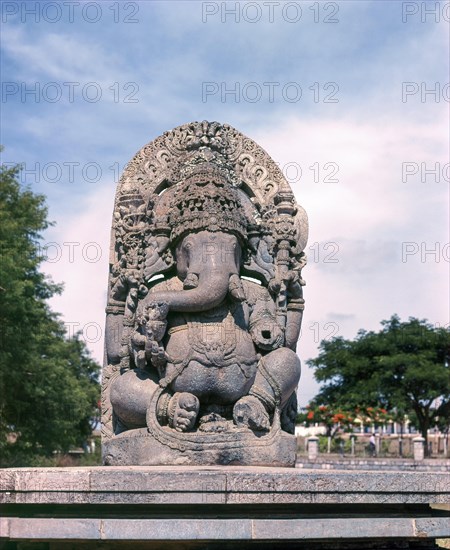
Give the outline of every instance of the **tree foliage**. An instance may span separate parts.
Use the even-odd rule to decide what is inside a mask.
[[[358,407],[376,407],[396,412],[397,418],[401,419],[406,414],[415,419],[423,437],[427,438],[427,430],[437,422],[448,427],[450,420],[450,334],[447,328],[434,327],[426,321],[411,317],[407,322],[401,322],[398,316],[394,315],[388,320],[382,322],[382,329],[378,332],[368,332],[360,330],[355,340],[347,340],[341,337],[321,342],[319,356],[307,363],[315,370],[315,379],[324,384],[314,401],[318,405],[332,405],[346,411],[354,410]]]
[[[49,455],[56,450],[67,450],[70,446],[79,444],[92,432],[91,419],[99,400],[98,364],[90,358],[84,343],[79,336],[67,340],[64,324],[50,309],[47,303],[48,298],[61,291],[61,287],[48,280],[39,269],[42,259],[39,252],[41,234],[49,225],[44,197],[20,186],[18,180],[19,166],[9,168],[2,165],[0,169],[0,442],[0,460],[2,465],[19,465],[28,463],[35,454]]]

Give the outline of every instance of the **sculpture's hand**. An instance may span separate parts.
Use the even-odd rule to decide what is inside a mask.
[[[277,278],[273,278],[269,283],[268,288],[270,292],[273,296],[275,296],[279,294],[281,288],[282,282],[281,280]]]
[[[163,347],[155,340],[148,338],[145,344],[145,356],[147,360],[147,364],[150,364],[155,367],[161,367],[165,365],[167,361],[165,352]]]
[[[137,331],[134,331],[131,337],[131,344],[138,348],[143,348],[145,345],[147,340],[145,335],[142,334]]]
[[[146,305],[146,314],[150,324],[152,321],[163,321],[166,319],[169,309],[168,304],[163,301],[157,301],[155,296],[151,296],[151,300]]]
[[[265,318],[263,317],[249,329],[253,340],[258,347],[264,350],[272,350],[280,347],[283,343],[283,331],[272,316]]]
[[[293,298],[301,297],[302,292],[302,288],[300,282],[300,278],[298,272],[293,270],[290,270],[284,275],[282,280],[278,278],[272,279],[269,284],[269,291],[275,296],[279,294],[283,284],[285,285],[288,297]]]
[[[229,291],[231,295],[236,301],[241,302],[245,301],[245,293],[240,279],[237,274],[231,274],[229,281]]]
[[[124,274],[122,275],[124,279],[125,279],[128,286],[130,288],[136,287],[138,284],[138,273],[136,269],[131,268],[126,270]]]
[[[144,307],[142,308],[138,317],[137,322],[140,327],[140,331],[144,334],[147,340],[146,349],[152,341],[159,342],[163,339],[166,331],[167,325],[166,317],[168,312],[168,306],[166,304],[152,300],[150,303],[146,303]]]
[[[150,361],[153,366],[158,369],[163,367],[166,365],[168,358],[166,353],[163,347],[154,342],[154,345],[151,351],[151,357]]]
[[[300,277],[298,271],[291,270],[287,272],[286,276],[284,279],[287,289],[287,293],[289,298],[298,298],[302,296],[302,286],[300,281]]]
[[[127,282],[125,276],[121,273],[115,280],[111,289],[111,295],[113,299],[118,300],[125,300],[127,293],[128,287]]]

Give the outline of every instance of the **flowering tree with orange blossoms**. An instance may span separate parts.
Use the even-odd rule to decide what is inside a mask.
[[[298,416],[297,421],[309,426],[317,423],[325,426],[326,430],[326,435],[329,437],[334,437],[339,430],[350,431],[354,421],[355,415],[351,412],[325,405],[317,405],[311,402]]]

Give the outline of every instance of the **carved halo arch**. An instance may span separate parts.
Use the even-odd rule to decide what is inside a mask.
[[[261,216],[270,218],[270,212],[276,211],[281,196],[295,207],[291,212],[294,230],[293,238],[297,251],[302,251],[306,245],[308,233],[307,215],[303,208],[296,203],[291,189],[279,167],[263,148],[230,125],[204,121],[185,124],[163,134],[141,148],[127,165],[120,179],[116,192],[110,254],[110,266],[120,266],[118,270],[130,268],[130,258],[134,258],[140,268],[145,261],[145,252],[131,249],[137,245],[138,235],[146,225],[148,239],[149,235],[148,228],[158,226],[158,219],[168,207],[165,195],[168,190],[179,182],[180,169],[193,152],[203,146],[219,152],[233,168],[239,181],[238,187],[246,215],[252,207],[256,226],[261,228]],[[167,252],[162,262],[155,262],[152,269],[147,268],[147,274],[153,276],[168,270],[173,266],[173,258]],[[265,233],[277,231],[268,221],[265,225]],[[245,271],[252,275],[252,270],[249,266]],[[268,283],[267,277],[263,283]]]

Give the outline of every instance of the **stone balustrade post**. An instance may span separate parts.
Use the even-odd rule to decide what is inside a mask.
[[[315,436],[312,436],[308,438],[308,459],[311,460],[315,460],[318,458],[319,452],[319,438]]]
[[[413,439],[413,451],[414,459],[415,461],[419,461],[424,460],[425,452],[424,446],[425,444],[425,439],[420,436]]]

